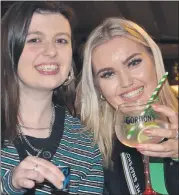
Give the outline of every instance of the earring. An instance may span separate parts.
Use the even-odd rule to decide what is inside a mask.
[[[106,100],[104,96],[101,94],[100,93],[100,98],[103,102],[104,101]]]
[[[65,86],[69,85],[74,78],[74,74],[73,67],[70,72],[68,77],[63,84],[63,86]]]

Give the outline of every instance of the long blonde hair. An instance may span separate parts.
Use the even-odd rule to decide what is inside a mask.
[[[85,45],[83,57],[83,66],[81,84],[81,119],[85,124],[87,129],[93,130],[94,136],[94,140],[99,146],[101,152],[103,156],[104,163],[105,167],[111,164],[112,147],[114,130],[113,126],[114,116],[115,111],[107,101],[102,101],[99,96],[100,96],[99,92],[96,87],[93,76],[92,63],[92,53],[95,48],[100,45],[110,40],[115,36],[124,36],[137,42],[147,48],[147,49],[151,54],[153,58],[155,63],[157,79],[159,80],[165,72],[164,65],[160,49],[157,45],[147,33],[138,25],[132,21],[121,18],[109,18],[92,31]],[[177,110],[178,106],[178,102],[171,89],[167,81],[163,87],[160,93],[159,97],[162,103],[176,110]]]

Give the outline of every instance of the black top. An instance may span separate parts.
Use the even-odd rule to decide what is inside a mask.
[[[112,158],[114,163],[114,167],[112,170],[106,169],[104,170],[105,178],[105,191],[104,195],[114,195],[141,194],[141,195],[145,188],[144,166],[143,163],[142,156],[135,148],[131,148],[126,146],[122,144],[117,140],[116,139],[113,152],[113,156]],[[165,158],[164,161],[164,168],[165,184],[169,195],[178,195],[179,193],[179,162],[173,161],[173,160],[169,158]]]
[[[32,143],[35,148],[42,149],[42,151],[39,156],[40,157],[46,160],[50,161],[55,153],[57,148],[58,148],[60,141],[62,137],[64,127],[65,111],[65,107],[60,105],[55,104],[55,120],[52,128],[52,132],[49,138],[37,138],[29,136],[26,136],[28,140],[31,144]],[[32,155],[34,155],[35,156],[37,152],[33,151],[26,143],[27,142],[22,142],[20,138],[18,136],[14,142],[14,144],[19,154],[20,159],[21,161],[28,156],[27,151]],[[47,181],[47,185],[51,185],[52,189],[53,189],[52,194],[55,195],[68,195],[68,193],[63,191],[59,190],[52,185],[48,182]],[[24,194],[27,195],[34,195],[35,193],[35,187],[31,189],[27,189],[27,192]]]

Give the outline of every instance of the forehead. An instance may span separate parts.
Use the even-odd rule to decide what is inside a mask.
[[[100,62],[105,62],[113,60],[113,61],[119,59],[122,61],[124,61],[128,56],[133,54],[134,53],[142,53],[145,51],[146,53],[146,50],[144,46],[143,46],[138,42],[133,40],[126,37],[123,37],[118,36],[114,37],[110,40],[98,46],[93,50],[92,55],[92,60],[94,64],[96,60],[97,61]]]
[[[46,31],[51,32],[49,31],[66,32],[71,33],[71,29],[70,25],[68,21],[62,14],[58,13],[34,13],[32,17],[31,22],[29,27],[29,31]]]
[[[122,53],[124,52],[128,52],[127,53],[134,50],[142,50],[142,51],[146,48],[138,42],[133,40],[126,37],[116,36],[109,40],[96,47],[92,52],[92,56],[96,54],[97,53],[102,53],[107,51],[107,53],[111,53],[111,55],[114,51]]]

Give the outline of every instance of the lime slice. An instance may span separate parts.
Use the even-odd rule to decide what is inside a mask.
[[[151,139],[151,137],[150,137],[145,134],[144,135],[144,130],[151,128],[159,128],[159,126],[155,125],[150,125],[140,131],[138,134],[137,139],[138,143],[143,143]]]

